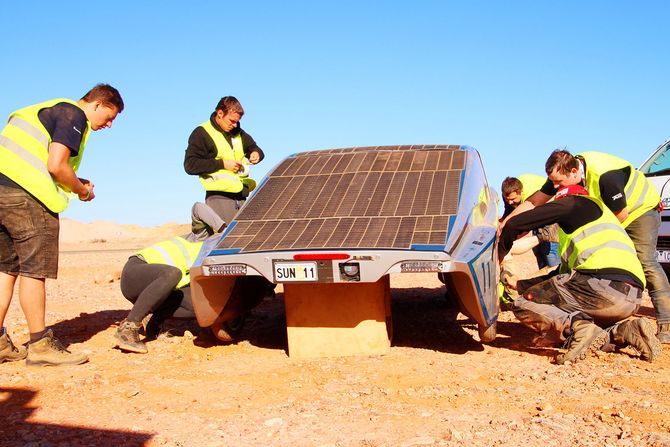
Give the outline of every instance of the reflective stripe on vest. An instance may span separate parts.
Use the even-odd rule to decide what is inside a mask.
[[[644,175],[625,160],[612,155],[598,152],[585,152],[578,155],[584,159],[586,166],[585,182],[590,194],[602,200],[599,182],[602,175],[609,171],[629,168],[631,173],[624,189],[627,204],[628,216],[622,224],[625,228],[633,221],[646,212],[657,207],[660,200],[660,196],[651,182]]]
[[[559,254],[562,260],[563,272],[566,268],[580,270],[597,270],[609,268],[615,268],[629,272],[645,285],[645,277],[633,243],[623,227],[611,211],[598,199],[583,196],[597,204],[602,211],[602,216],[596,220],[588,223],[577,229],[572,234],[567,234],[559,228]]]
[[[67,99],[56,99],[17,110],[12,113],[7,123],[0,134],[0,171],[35,197],[50,210],[56,213],[63,211],[67,207],[69,199],[67,192],[54,182],[47,168],[48,152],[51,136],[38,118],[39,111],[63,102],[78,106],[77,102]],[[90,124],[87,120],[87,126],[83,133],[81,142],[77,156],[68,158],[68,163],[76,173],[79,166],[90,130]]]
[[[190,268],[195,261],[202,245],[202,242],[190,242],[181,237],[176,237],[169,240],[163,241],[141,250],[135,253],[144,259],[148,264],[161,264],[170,265],[179,269],[182,273],[182,277],[176,287],[177,289],[185,286],[190,283],[190,276],[189,272]]]
[[[217,191],[234,193],[241,192],[245,185],[251,190],[255,189],[257,183],[252,179],[248,178],[248,169],[241,173],[236,173],[225,169],[221,169],[213,173],[200,176],[200,181],[206,191]],[[221,160],[234,160],[242,163],[246,163],[241,134],[232,137],[232,148],[222,133],[213,126],[210,119],[200,125],[212,139],[217,149],[217,154],[216,159]]]

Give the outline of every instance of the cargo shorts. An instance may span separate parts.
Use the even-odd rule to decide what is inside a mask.
[[[52,212],[22,188],[16,188],[0,185],[0,272],[35,278],[45,278],[56,279],[58,269],[58,254],[59,220],[58,214]]]

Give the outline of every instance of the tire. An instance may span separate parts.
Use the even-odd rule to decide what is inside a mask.
[[[211,326],[211,330],[214,336],[219,340],[225,343],[230,343],[235,341],[244,327],[246,317],[245,315],[241,315],[224,322],[216,322]]]
[[[478,327],[479,337],[482,343],[488,343],[494,341],[497,335],[497,322],[494,322],[493,324],[487,327],[480,325]]]

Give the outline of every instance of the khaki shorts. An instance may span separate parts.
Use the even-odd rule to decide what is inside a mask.
[[[35,278],[46,278],[55,279],[58,271],[58,251],[59,221],[58,214],[52,212],[31,195],[21,188],[14,188],[0,185],[0,272]]]

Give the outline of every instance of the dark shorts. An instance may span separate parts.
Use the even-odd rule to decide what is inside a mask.
[[[58,254],[59,220],[58,215],[52,212],[24,190],[19,188],[12,188],[0,185],[0,272],[35,278],[45,278],[56,279],[58,269]]]

